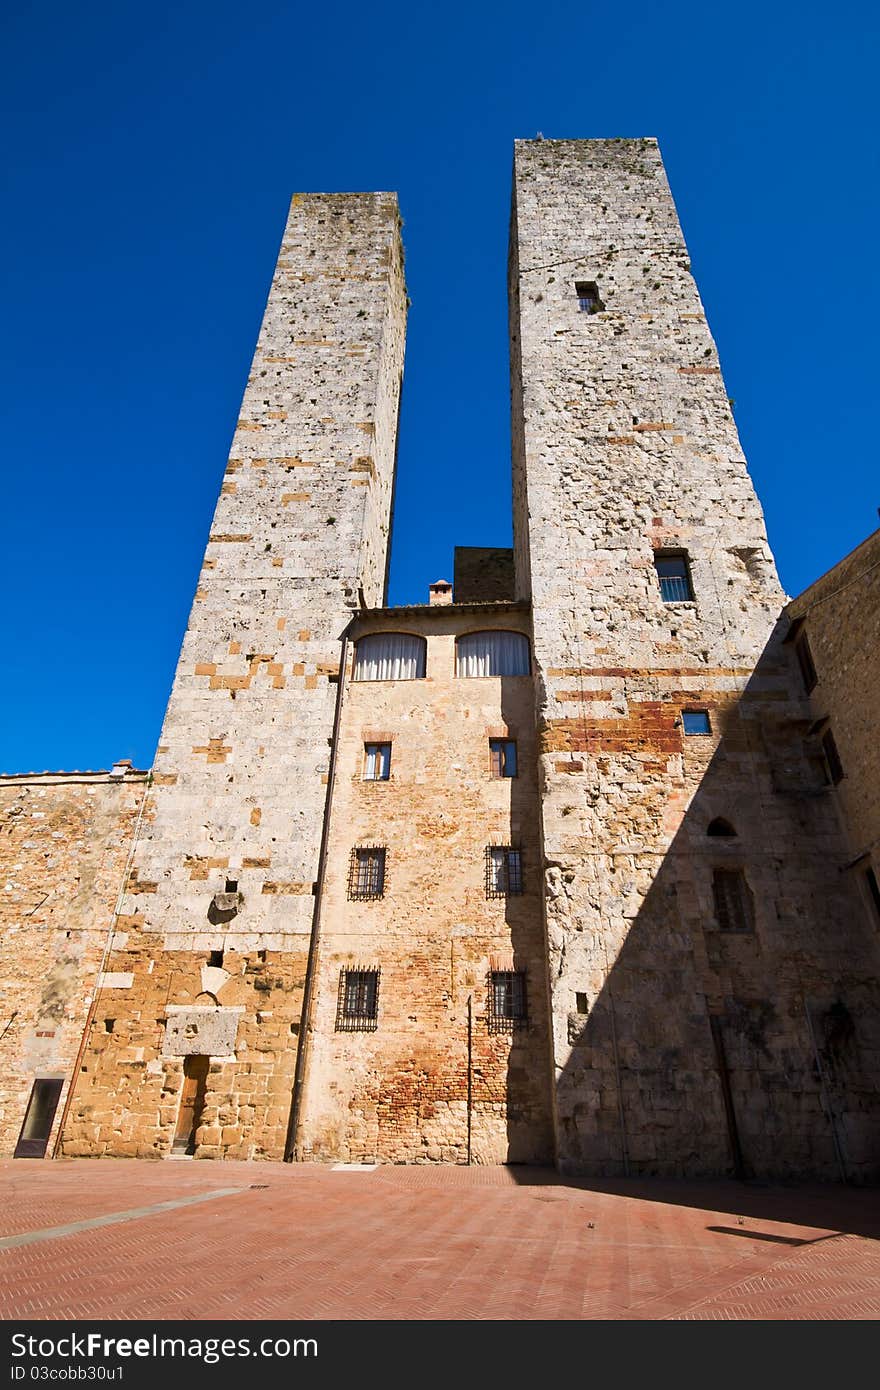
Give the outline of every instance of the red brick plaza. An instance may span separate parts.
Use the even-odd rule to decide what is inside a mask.
[[[575,1181],[538,1168],[390,1167],[362,1170],[252,1163],[5,1160],[0,1165],[3,1196],[0,1247],[0,1315],[4,1319],[301,1319],[487,1320],[874,1319],[880,1314],[880,1212],[875,1191],[829,1187],[770,1187],[729,1182]]]

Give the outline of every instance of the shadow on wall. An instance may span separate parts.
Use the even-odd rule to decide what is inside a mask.
[[[554,794],[568,800],[582,839],[546,867],[550,981],[555,1000],[556,1085],[558,1163],[562,1172],[667,1176],[726,1175],[866,1182],[879,1176],[877,944],[850,873],[831,786],[809,741],[807,707],[791,693],[787,652],[780,647],[781,623],[739,699],[709,712],[720,738],[699,776],[699,737],[679,733],[686,778],[675,781],[682,799],[697,782],[680,827],[665,852],[653,850],[670,803],[666,748],[684,698],[653,706],[661,755],[648,774],[650,738],[643,736],[611,754],[601,722],[583,719],[580,738],[586,771]],[[641,783],[638,810],[630,806],[626,845],[614,842],[612,782]]]
[[[511,960],[497,962],[524,978],[524,1006],[526,1017],[524,1023],[495,1022],[497,1043],[510,1045],[506,1071],[507,1161],[512,1164],[551,1164],[554,1160],[550,1048],[550,1030],[546,984],[546,951],[542,913],[542,884],[535,757],[532,746],[530,767],[525,739],[519,737],[518,746],[522,764],[518,776],[509,780],[511,825],[520,829],[511,836],[521,844],[523,893],[506,896],[504,908],[511,941]],[[523,707],[522,688],[528,677],[501,678],[501,710],[504,723],[519,732]],[[492,1010],[492,969],[485,983],[487,1020],[481,1025],[487,1028]]]

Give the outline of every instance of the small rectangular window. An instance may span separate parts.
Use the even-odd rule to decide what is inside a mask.
[[[865,877],[869,893],[878,921],[880,921],[880,886],[873,868],[870,867],[865,870]]]
[[[528,1021],[527,1014],[526,984],[525,973],[521,971],[491,971],[489,978],[489,1005],[488,1016],[490,1032],[506,1032],[518,1027],[526,1026]]]
[[[736,932],[749,932],[754,930],[754,916],[752,896],[743,871],[737,868],[720,868],[713,871],[713,892],[716,920],[721,931]]]
[[[660,586],[663,601],[668,603],[694,600],[694,595],[691,581],[687,554],[683,552],[669,552],[657,551],[654,556],[654,563]]]
[[[386,851],[384,847],[356,847],[352,849],[349,870],[348,893],[349,899],[376,899],[382,897],[384,893]]]
[[[808,695],[816,687],[818,680],[807,635],[803,633],[795,642],[795,651],[799,665],[805,691]]]
[[[365,743],[364,780],[388,780],[390,776],[391,746],[390,741],[380,743]]]
[[[591,314],[601,312],[605,307],[600,298],[596,282],[577,281],[575,285],[575,290],[578,300],[579,311]]]
[[[576,1013],[585,1015],[589,1013],[588,1000],[588,995],[584,992],[576,992],[575,998],[576,1004]]]
[[[834,738],[830,728],[826,728],[821,739],[823,752],[825,757],[829,776],[832,783],[836,785],[842,780],[845,775]]]
[[[682,713],[683,731],[685,735],[690,736],[707,735],[711,734],[711,727],[709,715],[707,710],[684,710]]]
[[[486,850],[486,898],[498,898],[522,894],[523,888],[521,854],[520,849],[507,846],[489,846]]]
[[[208,958],[208,965],[211,967],[222,967],[224,959],[224,952],[221,948],[220,950],[210,950]]]
[[[353,969],[343,968],[340,973],[336,1026],[336,1031],[375,1031],[378,1023],[378,1009],[379,969]]]
[[[515,740],[505,739],[490,739],[489,743],[492,774],[494,778],[511,778],[517,776],[517,749]]]

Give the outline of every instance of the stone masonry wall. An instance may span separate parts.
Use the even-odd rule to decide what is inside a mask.
[[[472,999],[472,1159],[479,1163],[551,1161],[550,1083],[539,847],[533,689],[529,676],[475,679],[455,677],[455,637],[482,628],[511,628],[528,633],[528,610],[450,607],[359,615],[353,637],[372,631],[402,630],[427,636],[427,671],[425,679],[347,683],[344,694],[319,937],[319,963],[300,1147],[304,1157],[385,1162],[465,1161],[467,1157],[468,1055],[468,998]],[[358,967],[381,970],[377,1031],[339,1031],[337,1013],[341,969]],[[529,1027],[515,1032],[490,1033],[487,1017],[488,975],[492,968],[525,970]],[[350,853],[357,844],[387,847],[385,893],[375,900],[350,900],[347,895]],[[485,850],[490,843],[521,847],[524,893],[504,899],[486,899]],[[492,778],[488,746],[491,737],[517,739],[518,777]],[[364,781],[364,744],[375,740],[392,742],[389,781]]]
[[[137,847],[111,972],[132,980],[113,1002],[114,1030],[93,1042],[65,1138],[65,1153],[165,1153],[173,1132],[183,1058],[168,1056],[168,1010],[213,1007],[240,1011],[216,1026],[193,1014],[180,1034],[201,1051],[200,1027],[235,1046],[212,1064],[198,1155],[282,1156],[289,1107],[326,788],[341,636],[354,607],[383,602],[406,311],[397,203],[394,194],[296,194],[292,203],[158,748],[148,822]],[[212,904],[230,881],[240,895],[234,910]],[[209,952],[223,952],[222,967],[208,966]]]
[[[873,930],[880,930],[880,912],[864,877],[869,864],[880,883],[880,700],[880,529],[788,605],[787,613],[792,620],[801,619],[818,680],[809,698],[815,725],[827,719],[840,756],[844,774],[832,793],[846,831],[853,870],[863,889],[866,918]],[[818,756],[822,725],[813,735]]]
[[[145,793],[147,773],[130,771],[115,779],[104,772],[10,776],[0,779],[0,1131],[0,1154],[11,1155],[16,1145],[34,1080],[40,1076],[65,1079],[47,1152],[51,1151],[109,934],[138,814]]]
[[[510,266],[515,538],[519,595],[533,598],[542,818],[559,1160],[562,1167],[590,1172],[714,1173],[728,1171],[862,1178],[878,1170],[876,957],[865,940],[855,887],[837,872],[847,856],[832,802],[803,740],[810,715],[777,616],[784,601],[656,144],[648,140],[518,142]],[[740,870],[753,914],[751,930],[721,930],[712,881],[718,870]],[[694,599],[664,603],[655,570],[656,550],[688,552]],[[685,736],[681,715],[692,707],[709,712],[711,733]],[[596,313],[579,307],[576,282],[597,286]],[[706,834],[718,817],[728,821],[732,836]]]

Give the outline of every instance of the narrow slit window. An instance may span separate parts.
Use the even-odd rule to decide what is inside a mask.
[[[489,1031],[494,1033],[510,1031],[515,1028],[526,1026],[528,1021],[525,972],[519,971],[491,971],[489,978],[489,1007],[488,1011]]]
[[[382,847],[353,847],[351,854],[349,871],[348,894],[349,899],[376,899],[384,896],[386,855],[386,849]]]
[[[687,736],[705,736],[711,734],[711,725],[708,711],[703,709],[682,710],[683,733]]]
[[[869,894],[877,920],[880,922],[880,887],[874,868],[870,867],[865,870],[865,878]]]
[[[818,683],[818,679],[809,642],[804,632],[797,640],[794,645],[804,687],[805,693],[810,694]]]
[[[754,931],[754,914],[752,896],[743,871],[739,869],[729,868],[720,868],[713,871],[713,892],[716,920],[721,931],[739,933]]]
[[[513,778],[518,775],[517,764],[517,748],[515,740],[505,739],[490,739],[489,742],[492,776],[497,779],[508,778]]]
[[[826,762],[829,777],[832,784],[837,785],[845,775],[835,740],[830,728],[826,728],[821,739],[822,747]]]
[[[355,969],[343,968],[340,973],[336,1026],[336,1031],[376,1031],[378,1024],[379,969]]]
[[[486,850],[485,875],[486,898],[502,898],[513,895],[522,895],[523,885],[521,851],[517,848],[508,846],[489,846]]]
[[[379,781],[389,780],[390,775],[391,751],[392,746],[390,742],[377,742],[375,743],[365,743],[364,780]]]
[[[594,314],[602,311],[605,306],[601,300],[596,282],[578,281],[575,284],[575,291],[578,301],[578,307],[580,311],[589,314]]]
[[[655,552],[654,562],[663,601],[667,603],[693,601],[694,596],[687,553],[683,552]]]

